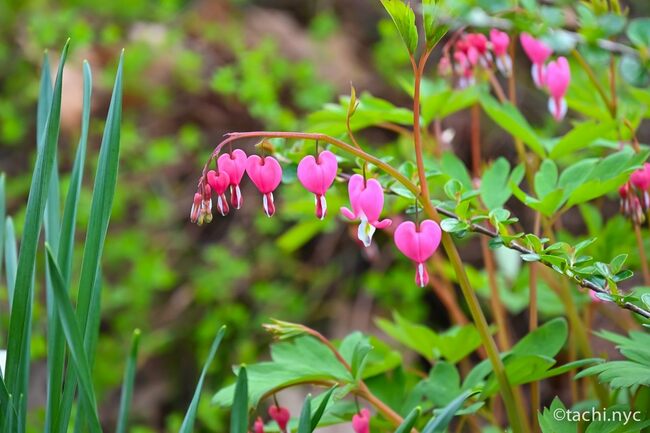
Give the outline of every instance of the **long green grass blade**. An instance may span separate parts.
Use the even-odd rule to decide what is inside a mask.
[[[61,224],[58,254],[58,263],[61,270],[65,286],[69,288],[75,235],[75,230],[78,207],[78,201],[82,183],[87,146],[90,115],[92,84],[91,70],[88,62],[84,60],[83,69],[83,97],[81,127],[81,132],[72,171],[69,188],[67,194]],[[69,419],[65,414],[69,414],[72,403],[74,386],[70,386],[61,398],[61,387],[63,383],[63,368],[65,356],[65,343],[60,330],[58,333],[52,332],[55,337],[48,340],[52,347],[48,352],[54,366],[50,372],[50,381],[54,385],[48,389],[59,389],[58,395],[48,398],[48,410],[46,418],[46,433],[65,430],[65,425],[58,429],[59,421],[67,425]],[[50,323],[50,329],[61,327],[57,320]],[[71,382],[75,381],[74,372],[69,368],[69,378]],[[60,411],[62,399],[71,402],[63,406],[64,412]]]
[[[69,282],[71,269],[75,234],[75,230],[79,197],[82,184],[88,138],[91,107],[92,83],[92,75],[90,66],[88,62],[84,60],[83,67],[83,98],[81,128],[81,133],[72,170],[69,189],[66,197],[61,228],[61,237],[58,258],[58,262],[65,282]]]
[[[129,416],[129,410],[131,403],[135,376],[137,364],[137,358],[140,336],[141,334],[139,329],[136,329],[133,334],[130,353],[127,361],[121,393],[120,405],[116,433],[127,433],[128,420]]]
[[[298,428],[297,433],[312,433],[311,424],[311,396],[312,395],[308,394],[304,401],[299,420]]]
[[[459,395],[446,406],[433,418],[426,424],[421,433],[443,433],[446,431],[447,427],[457,412],[462,406],[465,401],[478,392],[468,390]]]
[[[11,308],[13,302],[13,298],[16,278],[18,258],[17,247],[15,235],[15,231],[12,217],[6,217],[4,224],[5,229],[4,232],[4,244],[5,266],[5,275],[8,292],[9,307]]]
[[[51,105],[45,127],[43,145],[38,154],[30,188],[22,240],[19,254],[13,302],[10,315],[6,372],[7,386],[11,394],[20,398],[17,424],[19,433],[24,432],[28,388],[31,326],[33,295],[33,279],[38,243],[51,175],[54,165],[59,129],[63,66],[68,53],[68,43],[66,43],[61,56]]]
[[[317,428],[318,424],[324,413],[333,393],[339,385],[335,385],[329,389],[321,401],[321,402],[311,418],[311,431],[313,431]]]
[[[216,354],[225,332],[225,326],[222,326],[218,332],[212,344],[203,368],[198,382],[191,402],[186,413],[182,424],[178,433],[192,433],[197,411],[201,393],[207,372]],[[232,430],[231,428],[231,433],[236,433]]]
[[[230,433],[248,433],[248,400],[248,382],[246,368],[243,364],[239,370],[236,384],[234,392],[233,403],[231,410],[230,429]]]
[[[93,409],[90,415],[89,421],[90,431],[97,433],[102,431],[97,414],[96,407],[96,401],[90,368],[83,344],[83,341],[78,321],[75,315],[69,298],[68,291],[64,284],[63,278],[61,274],[51,249],[46,245],[48,263],[51,269],[52,281],[52,285],[55,298],[57,311],[71,356],[70,358],[74,365],[78,377],[81,394],[87,405]]]
[[[395,433],[409,433],[417,421],[421,413],[421,408],[418,406],[411,411],[404,419],[402,423],[395,431]]]
[[[5,174],[0,172],[0,276],[2,275],[2,271],[4,262],[3,258],[4,250],[5,226],[4,222],[6,217],[6,208],[5,185]]]

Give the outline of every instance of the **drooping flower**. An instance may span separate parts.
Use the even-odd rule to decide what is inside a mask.
[[[315,195],[316,207],[316,215],[320,220],[324,219],[327,209],[327,205],[325,195],[326,192],[332,184],[337,174],[338,164],[336,157],[331,151],[323,151],[316,157],[309,155],[303,158],[298,165],[297,174],[299,180],[306,189]]]
[[[423,287],[427,285],[429,280],[429,276],[424,263],[434,254],[440,243],[442,234],[440,226],[434,221],[430,220],[424,220],[417,226],[412,221],[407,221],[400,224],[395,231],[394,236],[394,240],[397,247],[401,252],[416,264],[416,272],[415,281],[418,286]]]
[[[256,421],[254,423],[254,433],[264,433],[264,423],[261,417],[257,417]]]
[[[630,180],[619,188],[620,204],[620,210],[622,214],[631,220],[634,224],[639,225],[644,224],[646,217],[645,213],[650,209],[650,193],[646,190],[638,189],[632,181]],[[639,184],[640,179],[635,179],[636,183]],[[641,184],[643,187],[643,180],[641,180]]]
[[[355,433],[369,433],[370,419],[370,413],[367,408],[363,408],[358,413],[353,416],[352,421],[352,426]]]
[[[229,208],[225,193],[230,183],[230,179],[228,173],[224,171],[217,172],[211,169],[207,174],[207,182],[217,196],[217,208],[223,217],[228,214]]]
[[[550,95],[548,106],[549,110],[555,119],[559,121],[566,115],[567,105],[564,97],[566,93],[571,77],[568,61],[565,57],[560,57],[556,60],[549,63],[546,70],[546,82]]]
[[[492,48],[492,50],[496,58],[496,65],[498,70],[505,76],[509,76],[512,70],[512,61],[508,53],[508,50],[510,39],[507,33],[494,29],[490,30],[490,41]]]
[[[475,66],[478,62],[482,67],[487,67],[491,59],[488,49],[488,41],[485,35],[481,33],[470,33],[465,36],[465,40],[467,45],[467,49],[466,53],[471,64]]]
[[[466,88],[474,84],[475,82],[472,65],[468,59],[468,57],[464,52],[456,50],[454,54],[455,73],[459,76],[458,87],[461,88]]]
[[[630,181],[634,187],[639,190],[647,192],[650,188],[650,163],[645,163],[643,168],[634,171],[630,177]]]
[[[268,409],[268,413],[271,418],[277,423],[279,427],[281,432],[286,433],[287,431],[287,425],[290,419],[290,413],[287,408],[275,405],[271,405]]]
[[[350,178],[348,185],[348,190],[350,203],[352,210],[342,206],[341,211],[344,216],[351,220],[360,220],[358,231],[358,238],[367,248],[371,243],[373,234],[377,228],[382,229],[387,227],[393,222],[389,219],[379,220],[383,208],[384,200],[384,195],[382,187],[376,179],[372,179],[364,180],[363,176],[356,174]]]
[[[198,192],[194,194],[193,201],[190,213],[190,219],[192,223],[198,223],[199,225],[203,222],[201,217],[202,203],[202,199],[203,197],[201,193]]]
[[[240,209],[242,205],[243,201],[240,188],[240,184],[243,176],[246,170],[247,162],[247,155],[242,149],[236,149],[230,153],[220,155],[217,162],[219,170],[227,173],[230,180],[229,188],[230,186],[231,204],[236,209]]]
[[[269,217],[274,216],[275,210],[273,192],[278,186],[282,178],[282,169],[279,163],[274,157],[267,156],[263,158],[257,155],[250,155],[247,160],[246,172],[254,184],[263,195],[263,205],[265,213]]]
[[[533,64],[531,71],[535,85],[539,88],[543,87],[545,83],[545,79],[546,69],[544,64],[552,52],[551,48],[541,41],[532,37],[532,36],[527,33],[521,33],[520,39],[523,49]]]

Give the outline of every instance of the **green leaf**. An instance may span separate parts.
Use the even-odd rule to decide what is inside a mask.
[[[414,12],[410,6],[401,0],[381,0],[381,2],[393,21],[404,43],[411,54],[414,54],[417,48],[418,42],[418,34],[416,25]]]
[[[439,12],[437,4],[438,4],[438,0],[423,0],[422,2],[425,37],[427,49],[429,50],[436,46],[438,42],[442,39],[449,29],[446,25],[440,23],[438,18]]]
[[[421,113],[424,124],[428,124],[435,119],[441,119],[469,107],[477,102],[479,97],[479,86],[471,86],[464,89],[453,89],[446,80],[438,80],[434,82],[423,80],[421,87]],[[412,85],[409,83],[408,91],[413,94]]]
[[[137,328],[133,333],[131,347],[127,361],[121,393],[119,410],[116,433],[127,433],[129,413],[130,406],[132,401],[133,389],[137,364],[137,357],[141,332]]]
[[[539,156],[543,158],[545,155],[545,150],[542,142],[529,124],[517,108],[508,102],[501,104],[495,99],[487,94],[481,94],[479,99],[482,107],[490,118],[502,128],[515,137],[520,139],[525,143]]]
[[[321,401],[318,407],[311,417],[311,431],[313,431],[317,428],[318,424],[322,417],[326,409],[331,397],[333,393],[336,389],[338,385],[335,385],[326,392]]]
[[[637,18],[630,21],[626,33],[631,42],[638,47],[650,47],[650,18]]]
[[[469,224],[463,221],[461,221],[455,218],[447,218],[441,221],[441,226],[442,230],[449,233],[453,233],[464,232],[469,229]]]
[[[206,361],[204,365],[191,402],[186,413],[182,424],[179,433],[192,433],[204,381],[208,370],[214,358],[225,333],[225,326],[222,326],[218,332],[210,348]],[[245,369],[242,368],[240,371],[244,370],[244,376],[243,380],[245,383]],[[247,415],[247,405],[244,405],[244,409]],[[246,420],[246,428],[241,432],[246,432],[247,424],[247,418]]]
[[[555,318],[545,323],[541,326],[528,334],[519,341],[512,349],[512,353],[520,355],[541,355],[550,357],[554,357],[561,350],[565,343],[568,335],[568,328],[565,318]]]
[[[550,158],[556,158],[570,154],[578,150],[586,148],[597,139],[602,137],[615,128],[615,121],[610,121],[600,122],[593,120],[589,120],[579,124],[557,141],[550,151]]]
[[[59,130],[63,66],[67,57],[68,43],[66,43],[61,56],[51,104],[43,136],[43,144],[39,150],[32,178],[16,275],[13,301],[10,316],[6,370],[7,386],[12,395],[21,396],[18,413],[19,433],[24,426],[28,389],[33,291],[33,278],[37,250],[50,179],[54,166]]]
[[[456,413],[462,406],[466,400],[476,393],[472,391],[465,391],[455,399],[435,416],[435,417],[426,424],[421,433],[444,433],[447,427]]]
[[[90,430],[93,432],[101,432],[101,428],[97,414],[95,393],[92,381],[92,375],[89,362],[84,349],[80,328],[68,296],[68,292],[57,264],[52,251],[46,245],[48,265],[50,268],[52,279],[52,287],[57,310],[57,315],[60,320],[70,353],[70,358],[73,362],[80,386],[81,392],[87,405],[90,407],[90,413],[86,412],[86,416],[90,415]]]
[[[539,171],[536,173],[534,178],[535,192],[539,199],[542,200],[549,194],[557,189],[556,187],[558,179],[558,169],[554,161],[550,159],[545,159],[540,166]]]
[[[246,367],[242,365],[239,370],[236,385],[234,391],[233,403],[231,412],[230,429],[230,433],[247,433],[248,429],[248,382],[246,370]],[[192,430],[190,428],[187,432],[188,433]]]
[[[308,394],[304,401],[299,420],[298,428],[296,433],[310,433],[313,431],[311,425],[312,427],[311,418],[311,394]]]
[[[556,397],[549,408],[545,408],[542,412],[538,413],[538,421],[543,433],[577,433],[578,423],[567,420],[558,416],[559,413],[566,414],[566,408],[559,398]]]
[[[397,429],[394,433],[409,433],[417,421],[421,413],[421,408],[418,406],[411,411],[404,419],[404,420]]]
[[[461,391],[460,382],[461,379],[458,371],[454,365],[444,361],[439,361],[434,366],[429,375],[428,381],[432,386],[432,392],[428,393],[428,397],[434,405],[440,407],[445,406],[458,396]]]
[[[484,203],[489,210],[503,206],[510,197],[512,193],[508,185],[508,181],[510,169],[510,164],[505,158],[500,157],[484,172],[481,180],[480,189],[481,197]]]

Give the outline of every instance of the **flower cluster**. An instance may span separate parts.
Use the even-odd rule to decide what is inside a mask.
[[[645,215],[650,209],[650,163],[645,163],[643,167],[632,173],[628,182],[623,185],[619,190],[621,212],[627,217],[631,219],[635,224],[640,225],[645,221]]]
[[[534,38],[525,32],[520,35],[520,41],[524,51],[532,63],[532,67],[531,72],[534,83],[539,88],[546,88],[549,93],[548,109],[555,119],[559,121],[563,119],[567,111],[567,105],[564,97],[568,88],[571,77],[569,65],[567,59],[561,56],[547,64],[546,63],[553,51],[544,42]]]
[[[271,156],[246,155],[242,150],[238,149],[218,157],[216,170],[210,170],[200,179],[198,190],[194,197],[190,215],[191,221],[200,224],[212,222],[212,193],[216,195],[216,209],[222,215],[227,215],[231,210],[225,193],[230,190],[230,203],[235,210],[241,208],[243,201],[240,186],[245,172],[261,193],[264,211],[268,217],[273,216],[276,211],[273,194],[282,180],[282,168],[278,160]],[[341,207],[341,212],[347,219],[359,222],[357,233],[359,241],[367,248],[371,245],[373,236],[376,230],[386,228],[392,224],[392,219],[381,219],[384,203],[384,190],[377,179],[355,174],[349,178],[348,187],[350,207]],[[395,229],[394,241],[398,249],[416,265],[415,282],[422,287],[428,285],[429,277],[424,263],[435,253],[440,243],[442,234],[440,227],[435,221],[425,220],[417,224],[409,221],[403,222]],[[326,193],[336,178],[338,170],[337,158],[331,151],[320,151],[316,156],[310,155],[303,158],[298,165],[297,176],[302,185],[315,196],[316,217],[324,220],[327,210]]]
[[[488,37],[480,33],[464,33],[457,38],[452,46],[453,52],[452,56],[447,49],[439,64],[439,70],[442,75],[449,75],[454,74],[458,79],[458,86],[464,88],[474,84],[477,68],[487,69],[495,65],[502,74],[509,76],[512,68],[512,62],[508,52],[510,40],[508,34],[492,28]]]

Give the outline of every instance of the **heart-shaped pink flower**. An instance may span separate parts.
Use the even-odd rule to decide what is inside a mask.
[[[288,409],[280,406],[272,405],[268,408],[268,413],[271,418],[277,423],[280,429],[283,433],[287,431],[287,425],[290,419],[290,413]]]
[[[325,197],[326,192],[332,184],[336,176],[338,168],[338,163],[335,155],[329,151],[323,151],[316,157],[309,155],[303,158],[298,165],[297,174],[298,178],[304,187],[315,195],[316,205],[316,214],[318,218],[322,220],[326,216],[327,205]]]
[[[384,204],[384,196],[383,189],[376,179],[372,179],[364,180],[363,176],[356,174],[350,178],[348,185],[349,198],[352,210],[345,207],[341,207],[342,214],[350,220],[360,220],[360,224],[358,230],[358,238],[367,247],[371,244],[372,236],[377,228],[382,229],[387,227],[393,222],[389,219],[379,220]]]
[[[440,226],[435,221],[429,220],[424,220],[417,227],[412,221],[407,221],[400,224],[395,231],[394,236],[394,240],[397,247],[403,254],[416,263],[417,268],[415,281],[421,287],[428,285],[429,277],[424,264],[435,252],[440,244],[442,233]]]
[[[545,85],[545,79],[546,69],[544,64],[552,52],[551,48],[547,46],[544,42],[534,38],[527,33],[522,33],[520,36],[520,41],[523,49],[533,64],[531,72],[535,84],[539,89]]]
[[[565,57],[560,57],[555,61],[549,62],[546,71],[546,82],[550,95],[548,106],[549,110],[556,120],[561,120],[565,115],[567,111],[567,105],[564,97],[566,93],[571,77],[568,61]]]
[[[352,417],[352,426],[355,433],[369,433],[370,417],[370,413],[368,409],[364,408]]]
[[[282,178],[282,169],[279,163],[274,157],[267,156],[263,158],[257,155],[250,155],[247,160],[246,172],[254,184],[263,195],[263,205],[266,215],[270,218],[275,212],[275,208],[274,203],[273,192],[278,186]]]
[[[228,173],[230,180],[230,186],[231,202],[234,208],[240,209],[243,202],[240,188],[240,184],[247,167],[247,155],[242,149],[235,149],[233,152],[220,155],[217,161],[219,170]]]
[[[217,196],[217,208],[223,216],[227,215],[229,211],[229,207],[225,196],[225,192],[230,184],[229,174],[224,171],[219,171],[219,173],[211,169],[207,174],[207,180],[209,185]]]

